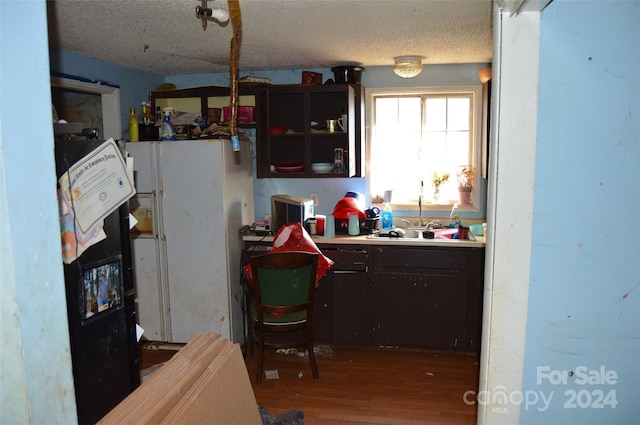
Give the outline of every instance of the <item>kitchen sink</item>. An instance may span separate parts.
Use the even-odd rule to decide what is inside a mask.
[[[426,227],[411,227],[409,228],[397,228],[390,232],[393,236],[388,236],[385,234],[375,233],[367,236],[367,239],[376,239],[380,241],[387,240],[394,243],[405,243],[450,242],[464,242],[458,239],[453,239],[446,235],[453,235],[457,233],[457,229],[446,228],[444,229],[434,229],[434,239],[428,239],[423,236],[423,232],[427,230]],[[474,235],[469,231],[469,236],[467,241],[477,241]]]
[[[403,229],[405,233],[403,238],[419,238],[417,239],[423,238],[423,232],[427,229],[415,228],[411,228],[407,229]]]

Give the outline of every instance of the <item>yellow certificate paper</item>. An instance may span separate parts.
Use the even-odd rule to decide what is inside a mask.
[[[59,180],[60,188],[70,207],[74,212],[77,224],[84,234],[93,226],[108,215],[133,196],[136,192],[128,174],[124,160],[114,140],[111,138],[73,165]]]

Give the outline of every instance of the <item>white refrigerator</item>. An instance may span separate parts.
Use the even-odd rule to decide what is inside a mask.
[[[147,340],[178,343],[187,343],[198,333],[213,331],[234,342],[241,342],[243,338],[242,289],[240,282],[242,235],[238,232],[244,226],[254,223],[253,172],[251,145],[249,141],[241,142],[240,152],[233,152],[230,140],[216,140],[141,142],[127,144],[128,155],[132,157],[137,195],[131,202],[131,212],[140,221],[132,233],[132,245],[137,301],[137,318]]]

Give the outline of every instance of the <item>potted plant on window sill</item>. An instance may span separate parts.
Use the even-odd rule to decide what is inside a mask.
[[[445,183],[449,180],[449,173],[437,174],[439,173],[433,171],[432,178],[433,189],[434,187],[433,200],[435,204],[439,201],[440,193],[440,186]]]
[[[460,204],[465,205],[471,205],[471,193],[473,188],[474,174],[474,170],[470,167],[463,167],[457,174]]]

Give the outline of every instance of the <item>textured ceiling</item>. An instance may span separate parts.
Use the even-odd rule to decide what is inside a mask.
[[[341,64],[357,64],[366,67],[392,65],[394,55],[422,55],[426,64],[489,63],[492,58],[492,0],[240,0],[243,21],[239,65],[240,72],[256,70],[323,68]],[[200,0],[48,0],[49,36],[51,47],[106,61],[123,66],[164,75],[222,72],[228,70],[232,29],[230,22],[224,25],[209,21],[205,32],[194,11]],[[211,0],[207,5],[212,8],[227,7],[227,0]]]

